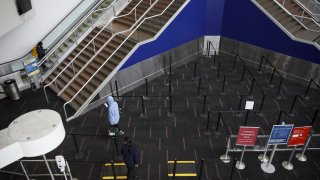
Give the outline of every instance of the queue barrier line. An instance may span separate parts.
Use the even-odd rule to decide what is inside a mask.
[[[125,163],[113,163],[115,167],[116,166],[125,166]],[[111,166],[111,163],[105,163],[105,166]]]
[[[114,176],[103,176],[102,179],[114,179]],[[116,179],[127,179],[127,176],[116,176]]]
[[[198,175],[195,173],[176,173],[175,176],[178,177],[195,177]],[[168,176],[171,177],[173,176],[173,173],[169,173]]]
[[[185,164],[195,164],[195,161],[176,161],[176,163]],[[174,163],[174,161],[168,161],[168,164]]]

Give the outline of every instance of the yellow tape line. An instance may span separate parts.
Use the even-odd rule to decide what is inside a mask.
[[[182,163],[189,164],[193,163],[194,165],[195,161],[175,161],[178,163]],[[168,161],[168,164],[173,163],[175,162],[173,161]]]
[[[114,176],[103,176],[102,179],[114,179]],[[127,176],[116,176],[117,179],[127,179]]]
[[[115,166],[124,166],[126,164],[124,163],[114,163]],[[111,166],[111,163],[106,163],[105,166]]]
[[[192,177],[190,176],[194,177],[198,175],[197,174],[193,173],[176,173],[175,176],[178,177]],[[172,173],[167,175],[170,177],[174,176],[173,175]]]

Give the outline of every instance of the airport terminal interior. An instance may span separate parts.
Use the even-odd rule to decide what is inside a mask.
[[[6,96],[0,99],[0,179],[16,180],[25,179],[127,179],[127,168],[122,158],[121,148],[127,135],[138,152],[138,165],[135,169],[135,179],[145,180],[164,179],[244,179],[248,180],[269,179],[320,179],[320,65],[320,28],[319,21],[320,3],[315,0],[253,0],[249,1],[211,0],[200,2],[193,0],[117,0],[111,1],[97,0],[85,10],[83,17],[76,20],[51,46],[46,46],[47,38],[42,39],[47,53],[38,60],[29,54],[18,60],[24,64],[21,70],[9,72],[7,66],[17,66],[16,61],[0,63],[1,85]],[[120,113],[119,125],[124,134],[109,134],[108,108],[105,104],[108,96],[112,96],[118,105]],[[240,23],[248,25],[257,23],[255,33]],[[80,7],[85,0],[79,3],[67,16]],[[186,33],[186,28],[201,24],[201,28],[193,27]],[[22,3],[20,11],[30,6]],[[243,19],[254,16],[251,23]],[[235,15],[243,10],[247,11],[235,18]],[[220,25],[211,25],[212,20]],[[202,14],[192,14],[204,10]],[[85,27],[84,22],[92,23]]]

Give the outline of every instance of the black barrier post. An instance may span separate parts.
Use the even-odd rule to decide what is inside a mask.
[[[244,83],[244,78],[246,70],[246,66],[244,65],[243,71],[241,77],[240,83]]]
[[[224,74],[223,79],[222,90],[221,95],[226,95],[225,89],[226,81],[226,77]]]
[[[169,77],[171,80],[172,72],[172,67],[171,54],[169,57]]]
[[[253,99],[253,97],[252,93],[255,81],[255,78],[252,79],[250,90],[249,93],[250,94],[246,97],[249,99]]]
[[[240,95],[240,101],[238,107],[238,112],[236,113],[235,114],[236,117],[241,117],[244,115],[240,112],[243,99],[243,95]]]
[[[197,91],[197,96],[200,96],[201,84],[201,79],[203,78],[199,77],[199,79]]]
[[[198,176],[199,178],[197,179],[201,180],[202,176],[203,169],[204,163],[204,159],[202,158],[201,160],[199,173]]]
[[[283,79],[280,75],[280,82],[277,90],[277,94],[276,99],[281,99],[282,98],[281,95],[281,90]]]
[[[150,100],[150,98],[148,94],[148,79],[145,79],[145,96],[143,96],[143,99],[146,100]]]
[[[121,100],[121,97],[119,97],[118,85],[117,81],[115,81],[116,93],[117,97],[116,95],[117,99],[116,97],[117,101],[119,101]]]
[[[118,138],[117,140],[118,137],[117,136],[113,136],[114,142],[116,153],[117,156],[121,155],[120,154],[118,144]]]
[[[308,93],[312,83],[312,79],[310,79],[309,83],[304,95],[304,99],[309,99]]]
[[[211,132],[209,130],[209,123],[211,115],[211,111],[212,110],[208,109],[208,114],[207,118],[208,116],[205,129],[204,134],[207,135],[211,135]]]
[[[280,125],[280,121],[284,110],[282,108],[279,114],[278,119],[276,124],[279,125]]]
[[[174,161],[173,172],[173,179],[175,179],[176,171],[177,159],[175,157]]]
[[[197,62],[195,60],[194,65],[194,74],[193,79],[196,79],[196,75],[197,71],[196,73],[197,69]]]
[[[112,96],[113,97],[114,97],[113,86],[112,88],[112,83],[110,81],[110,89]]]
[[[261,74],[263,72],[261,70],[264,56],[262,56],[260,62],[258,72],[259,73]]]
[[[140,118],[145,119],[147,118],[146,111],[144,103],[144,99],[142,95],[141,98],[142,114],[141,112],[140,117]]]
[[[169,81],[168,89],[169,93],[169,97],[172,93],[172,82],[170,78]]]
[[[276,70],[274,67],[273,70],[269,84],[267,87],[272,88],[275,86],[272,84],[274,77],[274,75]]]
[[[294,99],[291,105],[289,112],[286,112],[286,116],[287,115],[291,117],[294,117],[295,115],[295,113],[293,111],[296,101],[298,97],[298,95],[295,95]]]
[[[218,62],[218,68],[216,81],[220,81],[220,62]]]
[[[169,112],[167,113],[167,117],[172,117],[173,116],[172,107],[172,96],[174,95],[170,95],[169,98]]]
[[[313,126],[314,123],[318,114],[319,110],[318,108],[315,112],[310,125]]]
[[[200,115],[201,118],[205,118],[206,117],[205,114],[206,103],[207,99],[207,95],[205,93],[203,96],[203,104],[202,113]]]
[[[230,175],[229,180],[232,180],[233,178],[234,171],[236,164],[237,160],[235,157],[233,160],[233,163]]]
[[[72,134],[72,136],[75,148],[76,152],[75,159],[81,159],[83,157],[83,153],[80,151],[77,140],[74,134]]]
[[[217,69],[216,64],[216,55],[217,57],[216,52],[215,50],[214,52],[213,65],[210,67],[213,69]]]
[[[250,110],[246,110],[245,121],[244,122],[244,126],[248,125],[247,124],[247,122]]]
[[[264,103],[266,95],[263,93],[263,94],[260,105],[259,110],[256,114],[256,115],[261,117],[262,116],[265,114],[262,112],[262,110]]]
[[[236,65],[236,61],[237,61],[239,55],[237,53],[234,60],[231,70],[231,71],[236,72],[238,71],[235,69]]]
[[[218,113],[218,117],[215,129],[214,130],[214,134],[217,135],[215,136],[220,135],[219,129],[220,121],[222,117],[221,118],[222,115],[220,110]]]
[[[115,180],[117,179],[117,178],[114,165],[114,161],[111,161],[112,172]]]

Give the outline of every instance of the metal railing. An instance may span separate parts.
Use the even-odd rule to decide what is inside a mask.
[[[67,120],[68,118],[68,116],[66,110],[66,105],[73,101],[75,98],[93,78],[100,70],[110,59],[127,40],[129,39],[144,22],[150,19],[161,16],[176,0],[172,0],[168,6],[159,14],[148,17],[142,20],[132,31],[126,38],[118,47],[105,61],[87,81],[77,92],[68,102],[64,103],[63,107],[66,118]],[[92,101],[91,100],[89,97],[82,106],[88,103],[88,101]],[[71,82],[71,81],[66,85],[67,87]],[[158,2],[159,0],[155,1]],[[134,26],[130,27],[133,28]],[[127,30],[128,31],[131,29]],[[154,4],[156,4],[155,2]]]
[[[67,40],[73,36],[72,44],[78,44],[78,39],[76,38],[80,38],[82,34],[80,35],[76,35],[76,30],[77,32],[81,25],[82,25],[87,21],[88,21],[92,24],[87,28],[94,28],[94,20],[93,22],[94,17],[97,13],[103,14],[102,12],[105,11],[109,10],[113,12],[114,16],[115,14],[115,8],[114,8],[116,4],[119,0],[114,0],[108,7],[94,10],[95,11],[92,11],[88,14],[82,18],[83,19],[76,24],[65,36],[61,38],[59,42],[53,46],[51,50],[43,57],[41,61],[37,62],[39,67],[49,60],[51,56],[55,56],[56,58],[49,68],[49,70],[43,73],[42,81],[43,80],[51,73],[47,73],[50,69],[52,70],[56,68],[58,64],[58,60],[59,58],[57,54],[56,55],[56,50]],[[72,45],[68,46],[71,47]],[[85,32],[84,30],[83,33]]]
[[[89,64],[102,49],[117,35],[127,31],[129,30],[125,30],[120,32],[114,33],[112,26],[113,21],[116,19],[126,16],[130,15],[133,12],[135,12],[135,19],[136,17],[136,9],[143,1],[144,0],[140,0],[129,13],[120,16],[114,17],[113,17],[111,21],[104,26],[87,44],[62,70],[61,71],[51,82],[44,86],[44,91],[46,98],[47,102],[49,102],[47,96],[45,88],[49,86],[54,82],[55,82],[55,85],[58,96],[64,91],[73,79]],[[74,65],[73,63],[80,54],[93,42],[93,46],[95,38],[110,24],[111,24],[111,29],[112,35],[108,40],[96,53],[94,50],[94,54],[88,62],[76,73],[75,72]],[[71,64],[72,66],[73,71],[74,75],[74,78],[71,79],[67,85],[59,91],[58,86],[57,88],[56,80]],[[131,26],[133,27],[143,16],[142,16]],[[150,3],[150,7],[152,7],[151,5]],[[94,45],[94,49],[95,51],[95,47]],[[147,12],[146,10],[145,14]]]
[[[320,3],[318,1],[314,0],[293,0],[298,4],[310,15],[318,22],[320,21]]]
[[[313,19],[313,18],[305,16],[305,11],[303,11],[301,15],[296,15],[291,13],[286,7],[287,4],[285,4],[289,2],[285,0],[272,0],[281,7],[286,13],[292,17],[307,30],[315,32],[320,32],[320,24]],[[306,21],[311,21],[313,22],[313,26],[308,25]]]

